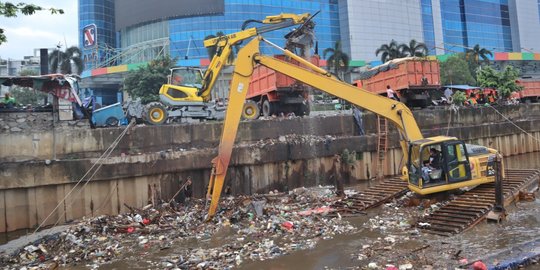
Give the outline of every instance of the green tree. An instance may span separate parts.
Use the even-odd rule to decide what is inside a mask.
[[[36,76],[40,74],[36,71],[31,69],[24,69],[19,72],[19,76]]]
[[[467,60],[477,64],[478,66],[482,63],[489,63],[489,60],[488,55],[493,56],[492,52],[484,48],[480,48],[480,44],[476,44],[472,49],[467,49],[465,54]]]
[[[159,91],[162,85],[167,83],[167,77],[170,73],[170,69],[176,64],[176,60],[166,56],[153,60],[146,65],[141,67],[140,68],[129,72],[124,80],[123,87],[132,98],[141,98],[141,101],[145,104],[150,102],[159,100]]]
[[[47,94],[37,90],[27,87],[12,86],[10,92],[15,99],[18,104],[27,105],[31,105],[35,106],[39,105],[43,105],[44,101],[47,96]],[[40,74],[34,70],[28,69],[24,69],[19,72],[19,76],[35,76]]]
[[[323,52],[323,58],[327,59],[327,64],[328,68],[332,70],[339,78],[343,78],[343,73],[347,70],[349,66],[349,62],[350,58],[346,53],[342,51],[342,46],[340,41],[336,41],[334,48],[326,48]]]
[[[10,91],[10,92],[15,99],[18,104],[27,105],[31,105],[35,106],[39,105],[43,105],[44,101],[47,96],[44,92],[38,91],[34,89],[27,87],[25,87],[13,86]]]
[[[84,66],[82,58],[81,59],[82,54],[81,50],[75,46],[68,48],[63,52],[58,49],[51,52],[48,57],[50,63],[51,73],[57,72],[58,68],[61,74],[72,74],[76,71],[76,74],[81,74],[83,70]],[[72,68],[72,64],[75,66],[76,70]]]
[[[492,88],[496,89],[498,93],[499,97],[506,99],[506,98],[510,97],[513,92],[521,91],[523,88],[523,86],[517,84],[516,81],[519,77],[519,71],[512,66],[508,65],[503,71],[499,72],[488,66],[478,70],[477,75],[478,82],[481,87]]]
[[[472,48],[466,50],[465,55],[465,59],[468,61],[469,65],[469,69],[472,76],[476,78],[478,68],[483,65],[489,64],[489,57],[487,56],[493,56],[492,52],[484,48],[480,48],[480,45],[477,44]]]
[[[403,44],[399,45],[399,51],[400,51],[404,54],[414,57],[423,57],[428,55],[428,49],[426,45],[424,43],[418,42],[414,39],[410,40],[409,44]]]
[[[0,2],[0,17],[16,17],[20,13],[24,15],[31,15],[38,11],[45,10],[49,10],[53,14],[62,14],[65,12],[61,9],[49,8],[45,8],[37,5],[24,3],[16,3],[16,4],[9,2]],[[4,30],[0,27],[0,44],[7,42],[7,37],[5,35]]]
[[[400,48],[400,47],[396,41],[392,39],[390,43],[388,44],[383,44],[377,49],[375,53],[377,57],[380,53],[381,55],[381,61],[384,63],[391,60],[398,58],[406,57],[406,55]]]
[[[464,59],[462,54],[457,54],[449,57],[445,62],[441,62],[440,66],[441,78],[442,85],[461,84],[473,85],[477,83],[472,75],[471,75],[468,62]]]
[[[452,103],[458,105],[462,106],[467,99],[467,98],[464,92],[460,91],[456,91],[452,96]]]

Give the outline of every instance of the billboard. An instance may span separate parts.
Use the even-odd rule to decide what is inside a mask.
[[[124,28],[142,23],[163,19],[183,17],[189,17],[205,15],[220,14],[224,13],[224,0],[199,0],[195,1],[191,0],[115,0],[115,20],[116,32]]]
[[[83,33],[83,44],[84,48],[89,48],[94,47],[97,43],[97,28],[95,24],[89,24],[83,28],[82,35]]]

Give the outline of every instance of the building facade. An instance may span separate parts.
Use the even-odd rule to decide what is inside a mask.
[[[321,12],[315,19],[317,40],[321,49],[332,47],[338,39],[352,60],[376,61],[375,51],[380,45],[389,43],[392,39],[404,44],[413,39],[425,43],[431,54],[445,54],[465,51],[477,44],[494,52],[513,52],[540,51],[540,0],[405,0],[401,1],[379,0],[298,0],[294,1],[280,0],[202,0],[197,2],[164,0],[157,5],[140,0],[79,0],[79,28],[81,32],[80,41],[88,68],[96,68],[107,59],[116,58],[103,65],[145,62],[165,52],[179,59],[202,59],[208,56],[202,42],[206,36],[222,32],[226,34],[238,31],[246,19],[261,19],[268,15],[287,13]],[[272,42],[283,45],[283,37],[290,28],[265,34]],[[95,43],[88,42],[91,31],[85,31],[89,25],[95,25]],[[120,50],[124,55],[118,56]]]
[[[333,47],[335,42],[340,40],[340,31],[337,0],[300,0],[296,1],[280,0],[202,0],[195,2],[187,0],[162,0],[159,5],[140,0],[79,0],[79,19],[80,41],[87,69],[123,63],[136,63],[145,62],[166,52],[180,60],[208,58],[207,50],[203,45],[204,38],[210,35],[215,35],[219,32],[226,34],[239,31],[247,19],[262,20],[267,16],[283,13],[313,13],[321,11],[315,18],[317,41],[321,49]],[[279,45],[284,45],[284,37],[292,28],[266,33],[266,38]],[[85,31],[89,25],[96,25],[96,41],[89,46],[88,41],[91,31]],[[271,53],[268,48],[263,48],[264,53]],[[115,51],[110,48],[120,49]]]
[[[376,60],[375,51],[380,45],[389,43],[393,39],[400,43],[407,43],[412,39],[425,43],[429,50],[430,54],[445,54],[461,52],[478,45],[494,52],[505,52],[540,51],[540,35],[536,34],[540,32],[540,26],[539,9],[540,1],[536,0],[408,0],[400,1],[378,0],[365,0],[361,1],[347,0],[339,0],[339,14],[341,26],[342,39],[353,59]]]

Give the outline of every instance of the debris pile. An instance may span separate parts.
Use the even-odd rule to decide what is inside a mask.
[[[329,206],[338,199],[329,187],[307,188],[296,189],[288,193],[271,192],[271,194],[226,198],[222,200],[219,211],[211,222],[205,222],[207,207],[204,200],[189,200],[183,205],[171,204],[149,205],[141,209],[127,206],[129,213],[112,216],[104,216],[83,219],[63,232],[48,236],[27,245],[12,254],[0,254],[0,263],[9,269],[34,268],[54,268],[58,266],[70,266],[81,265],[96,268],[101,265],[132,257],[145,262],[149,268],[174,269],[226,269],[234,267],[247,260],[264,260],[274,258],[294,251],[313,248],[320,239],[328,239],[337,234],[346,234],[355,232],[356,228],[340,218],[331,218],[328,214],[334,210]]]

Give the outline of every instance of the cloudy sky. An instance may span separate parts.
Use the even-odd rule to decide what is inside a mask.
[[[53,48],[60,43],[62,46],[62,51],[66,46],[78,46],[78,1],[72,0],[65,1],[51,0],[11,0],[12,3],[24,2],[31,3],[45,7],[53,7],[63,9],[65,13],[61,15],[52,15],[47,11],[40,11],[33,15],[29,16],[19,15],[18,17],[10,18],[0,17],[0,27],[3,28],[8,41],[0,45],[0,58],[5,59],[21,59],[25,56],[34,54],[34,48]]]

